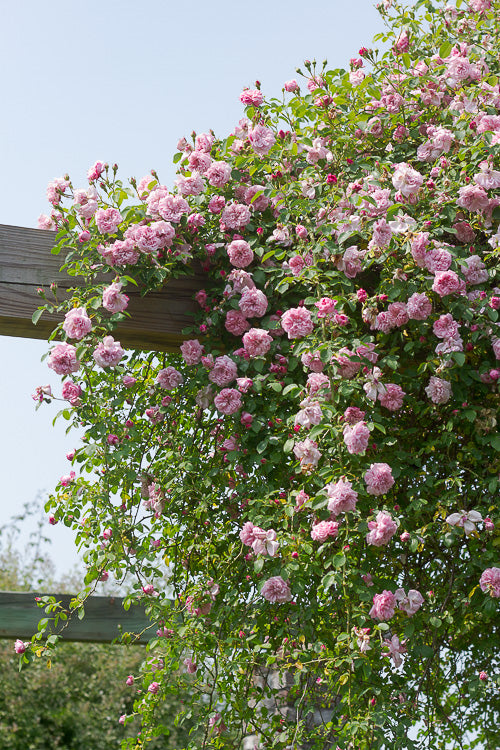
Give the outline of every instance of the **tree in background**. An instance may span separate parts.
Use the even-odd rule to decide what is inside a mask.
[[[56,747],[62,750],[107,750],[118,747],[122,739],[133,735],[137,730],[132,725],[126,728],[119,721],[120,715],[132,711],[136,691],[129,677],[139,674],[146,658],[145,649],[141,646],[130,649],[122,645],[107,645],[87,643],[62,643],[49,661],[37,658],[28,669],[19,670],[19,657],[15,654],[14,641],[0,640],[0,667],[2,674],[2,688],[0,692],[0,745],[3,750],[48,750]],[[53,566],[47,551],[42,526],[39,522],[20,556],[20,533],[27,520],[37,515],[45,523],[45,516],[40,516],[41,498],[26,505],[23,512],[14,518],[11,523],[0,531],[0,589],[11,591],[56,591],[60,593],[74,592],[81,577],[80,571],[75,571],[61,580],[55,580]],[[151,744],[151,748],[174,748],[185,742],[187,733],[175,727],[173,719],[182,706],[182,691],[162,706],[163,721],[168,727],[168,734]]]
[[[57,229],[57,248],[66,250],[68,271],[84,278],[66,303],[50,299],[41,310],[66,312],[47,362],[62,378],[63,417],[86,428],[84,444],[72,455],[73,467],[46,505],[54,520],[75,528],[88,568],[78,607],[103,576],[134,582],[129,602],[145,602],[157,635],[148,644],[156,665],[144,671],[130,721],[140,715],[144,729],[128,746],[140,747],[162,730],[161,706],[183,678],[199,711],[199,734],[188,747],[255,747],[432,748],[498,747],[498,603],[500,583],[498,507],[500,437],[497,428],[500,345],[498,268],[500,171],[496,170],[500,138],[499,1],[481,0],[449,4],[418,0],[408,7],[386,0],[379,6],[388,30],[376,38],[385,51],[362,47],[344,71],[306,61],[300,79],[285,82],[282,97],[265,100],[259,83],[241,93],[246,115],[226,139],[207,132],[180,141],[174,159],[180,169],[173,192],[163,185],[155,172],[127,186],[117,179],[117,167],[98,162],[88,171],[89,186],[76,189],[66,176],[48,185],[53,214],[40,218],[41,226]],[[112,334],[127,312],[127,287],[139,286],[144,295],[198,264],[206,273],[206,289],[196,295],[201,310],[177,356],[124,350]],[[39,402],[53,397],[46,389],[38,389]],[[33,638],[32,653],[41,648],[41,634]],[[165,563],[171,576],[167,587],[162,578]],[[112,272],[106,284],[97,275]]]

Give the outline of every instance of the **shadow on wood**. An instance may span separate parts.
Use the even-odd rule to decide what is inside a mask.
[[[71,277],[59,270],[65,261],[63,255],[51,255],[55,234],[49,231],[4,225],[0,225],[0,334],[26,338],[47,339],[57,323],[63,320],[62,316],[44,314],[35,327],[32,321],[32,315],[42,302],[36,290],[41,286],[47,290],[52,282],[56,282],[60,291],[77,285],[79,277]],[[193,324],[192,313],[199,309],[193,295],[207,283],[207,276],[200,270],[191,276],[173,280],[160,292],[151,293],[144,297],[130,289],[126,289],[130,300],[128,311],[132,316],[117,327],[113,335],[124,347],[161,351],[177,351],[179,346],[187,337],[182,335],[182,329]]]

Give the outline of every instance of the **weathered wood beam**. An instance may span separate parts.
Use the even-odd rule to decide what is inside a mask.
[[[43,286],[47,291],[52,282],[56,282],[60,291],[78,285],[78,277],[71,277],[59,270],[64,262],[63,255],[52,255],[51,250],[54,244],[54,233],[49,231],[4,225],[0,225],[0,334],[26,338],[47,339],[57,323],[63,320],[61,316],[44,314],[35,326],[32,322],[33,312],[42,304],[36,289]],[[128,287],[130,318],[120,324],[113,335],[124,347],[163,351],[177,351],[180,344],[186,337],[182,335],[182,329],[192,324],[192,313],[198,308],[193,299],[194,294],[206,284],[206,276],[200,271],[189,277],[173,280],[160,292],[141,297],[139,293]]]
[[[123,608],[123,598],[115,597],[92,596],[84,603],[85,615],[81,621],[75,613],[61,633],[62,640],[110,643],[124,632],[141,634],[137,640],[132,639],[131,644],[145,644],[155,633],[155,628],[147,618],[142,608],[133,605],[128,611]],[[51,616],[45,614],[43,609],[37,606],[35,596],[43,596],[47,594],[0,592],[0,638],[19,639],[31,639],[32,635],[37,632],[39,620]],[[70,609],[69,603],[73,597],[69,595],[51,594],[69,613]],[[61,619],[55,632],[59,632],[65,623]]]

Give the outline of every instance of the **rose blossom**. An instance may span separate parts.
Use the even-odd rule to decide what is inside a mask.
[[[276,140],[273,131],[261,125],[256,125],[256,127],[249,131],[248,136],[254,150],[259,156],[265,156],[270,151]]]
[[[167,368],[159,371],[156,377],[155,382],[163,389],[172,390],[183,383],[184,379],[182,374],[172,366],[168,366]]]
[[[268,601],[272,603],[282,603],[291,601],[291,593],[289,583],[280,576],[276,576],[267,580],[264,584],[261,590],[262,596]]]
[[[352,484],[343,477],[334,484],[329,483],[326,487],[328,498],[328,510],[335,516],[343,512],[355,510],[356,504],[358,497],[358,493],[352,489]]]
[[[79,308],[75,308],[66,313],[64,322],[62,327],[68,337],[80,340],[88,334],[92,328],[92,324],[90,319],[88,316],[85,308],[81,307]]]
[[[418,293],[414,293],[408,300],[406,305],[409,318],[416,320],[424,320],[428,318],[432,311],[432,303],[425,294]]]
[[[262,192],[265,190],[265,186],[261,185],[252,185],[244,192],[244,199],[247,205],[248,205],[255,211],[263,211],[269,206],[269,198]]]
[[[296,458],[300,460],[302,470],[308,471],[313,469],[317,464],[322,454],[318,449],[317,443],[306,437],[306,440],[295,444],[293,451]]]
[[[276,555],[279,547],[279,542],[276,541],[276,531],[272,530],[273,529],[267,531],[255,526],[253,528],[253,541],[251,545],[254,553],[258,555],[273,557]]]
[[[396,590],[395,596],[399,609],[405,612],[409,616],[413,616],[420,608],[425,600],[418,590],[410,589],[407,595],[402,588]]]
[[[297,338],[301,338],[311,333],[313,329],[313,322],[309,310],[303,307],[298,307],[287,310],[281,317],[281,325],[287,334],[289,339]]]
[[[433,331],[436,337],[443,339],[454,339],[458,337],[459,333],[459,324],[455,321],[450,313],[441,316],[433,323]]]
[[[241,336],[250,329],[250,325],[244,315],[239,310],[229,310],[226,316],[225,325],[226,330],[236,336]]]
[[[124,355],[124,351],[121,347],[119,341],[115,341],[112,336],[107,336],[97,346],[93,353],[93,357],[96,363],[102,368],[109,367],[113,367],[117,366],[119,362]]]
[[[395,613],[396,599],[393,593],[385,589],[381,594],[375,594],[373,598],[373,605],[369,613],[372,618],[382,621],[391,619]]]
[[[439,296],[443,297],[460,291],[462,287],[462,283],[456,273],[452,271],[445,271],[436,273],[432,287],[432,290],[436,292]]]
[[[245,204],[231,203],[226,205],[221,215],[221,219],[225,226],[229,229],[237,230],[247,225],[251,221],[251,216],[249,208]]]
[[[242,377],[244,378],[237,378],[236,381],[237,387],[240,393],[245,394],[252,388],[253,382],[251,378]]]
[[[408,197],[417,193],[423,183],[423,176],[417,171],[404,162],[402,162],[395,165],[396,168],[392,178],[392,182],[396,190],[402,193],[403,196]]]
[[[76,350],[74,346],[66,343],[59,343],[51,351],[48,360],[48,366],[52,369],[59,375],[67,375],[77,371],[80,367],[80,363],[76,357]]]
[[[232,388],[225,388],[216,395],[214,399],[214,403],[217,409],[222,413],[228,415],[234,414],[236,412],[242,407],[240,392]]]
[[[431,376],[428,386],[424,389],[427,395],[435,404],[443,404],[448,402],[452,394],[452,390],[451,383],[435,376]]]
[[[118,210],[114,208],[109,208],[105,209],[98,209],[95,213],[94,217],[99,231],[102,234],[108,233],[112,234],[116,232],[118,225],[122,222],[123,218]]]
[[[475,212],[480,211],[488,207],[489,201],[486,191],[480,186],[471,184],[461,187],[459,190],[459,197],[456,202],[458,206],[470,212]]]
[[[103,307],[113,314],[122,312],[127,308],[129,299],[127,295],[121,294],[122,284],[121,282],[114,282],[103,291]]]
[[[367,485],[366,490],[368,493],[376,496],[382,495],[387,493],[394,483],[390,466],[386,463],[373,463],[364,475],[364,479]]]
[[[313,525],[311,532],[311,538],[316,541],[323,543],[330,537],[336,538],[338,534],[339,523],[334,521],[322,521]]]
[[[345,347],[342,347],[337,354],[332,357],[332,363],[336,363],[339,369],[339,373],[342,378],[351,379],[357,374],[361,367],[361,362],[351,361],[350,357],[356,357],[355,353]]]
[[[379,400],[382,406],[391,411],[396,411],[402,408],[405,393],[400,386],[392,383],[385,384],[385,394],[379,394]]]
[[[231,178],[232,170],[231,166],[227,162],[221,161],[212,163],[205,173],[205,176],[213,187],[220,188],[229,182]]]
[[[250,264],[253,260],[254,256],[253,252],[247,241],[239,239],[241,240],[235,240],[227,246],[227,254],[232,265],[238,268],[244,268]]]
[[[209,380],[217,385],[221,387],[229,385],[230,383],[234,381],[237,375],[237,365],[231,358],[226,355],[223,355],[216,358],[213,368],[209,374]]]
[[[387,544],[397,530],[397,524],[392,518],[390,514],[384,511],[380,511],[377,515],[376,520],[368,522],[369,533],[366,536],[367,543],[376,546],[382,546]]]
[[[343,416],[348,424],[353,425],[363,420],[365,416],[365,412],[361,410],[357,407],[348,407],[345,411]]]
[[[243,335],[243,346],[250,357],[264,357],[269,350],[273,340],[269,333],[263,329],[252,328]]]
[[[257,89],[252,90],[250,89],[244,89],[240,95],[240,100],[244,105],[248,106],[252,105],[257,107],[261,105],[264,101],[264,97],[261,91]]]
[[[349,424],[345,425],[343,432],[344,441],[348,451],[351,454],[359,454],[364,452],[368,446],[370,436],[370,432],[365,422],[359,421],[351,427]]]
[[[500,598],[500,568],[496,567],[492,567],[484,570],[480,578],[479,582],[481,589],[484,593],[489,593],[491,597]]]
[[[266,313],[268,306],[267,298],[263,292],[254,287],[253,288],[245,287],[242,292],[241,298],[239,302],[239,307],[243,315],[248,318],[257,317],[261,317]]]
[[[330,379],[325,374],[313,372],[308,377],[306,387],[310,395],[319,394],[327,399],[330,394]]]
[[[317,425],[322,421],[322,412],[320,403],[317,401],[312,401],[308,398],[301,402],[300,406],[303,408],[296,414],[294,421],[295,426],[299,425],[307,429]]]
[[[66,380],[63,385],[62,390],[62,398],[70,402],[74,407],[80,404],[79,398],[81,395],[82,391],[80,386],[71,380]]]
[[[325,366],[321,359],[319,350],[312,352],[306,352],[301,355],[301,361],[304,366],[305,367],[316,373],[322,372]]]
[[[382,656],[392,658],[395,667],[397,668],[401,666],[403,662],[401,655],[407,653],[406,643],[404,640],[402,643],[397,635],[393,635],[391,639],[385,639],[383,645],[388,651],[382,652]]]
[[[462,511],[453,513],[446,518],[446,521],[449,525],[463,528],[466,536],[467,536],[476,531],[476,524],[482,522],[482,517],[480,513],[476,511],[468,511],[462,510]]]
[[[15,653],[18,654],[23,654],[27,649],[29,644],[26,643],[19,639],[16,639],[14,646]]]
[[[180,347],[181,353],[184,360],[187,365],[195,365],[199,363],[201,359],[203,352],[204,348],[197,339],[185,341]]]

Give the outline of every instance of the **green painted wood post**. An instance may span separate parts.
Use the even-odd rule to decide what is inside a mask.
[[[85,614],[83,619],[79,619],[75,611],[67,624],[60,620],[55,632],[61,631],[62,640],[105,643],[121,638],[122,633],[135,633],[130,642],[136,644],[146,644],[155,634],[156,628],[147,618],[143,608],[132,606],[128,611],[123,608],[124,599],[117,597],[91,596],[87,599],[84,605]],[[39,620],[52,615],[44,613],[44,608],[38,607],[34,597],[48,595],[35,593],[0,592],[0,638],[19,639],[30,639],[37,632]],[[66,611],[70,612],[70,601],[74,598],[69,595],[49,594],[62,604]]]

